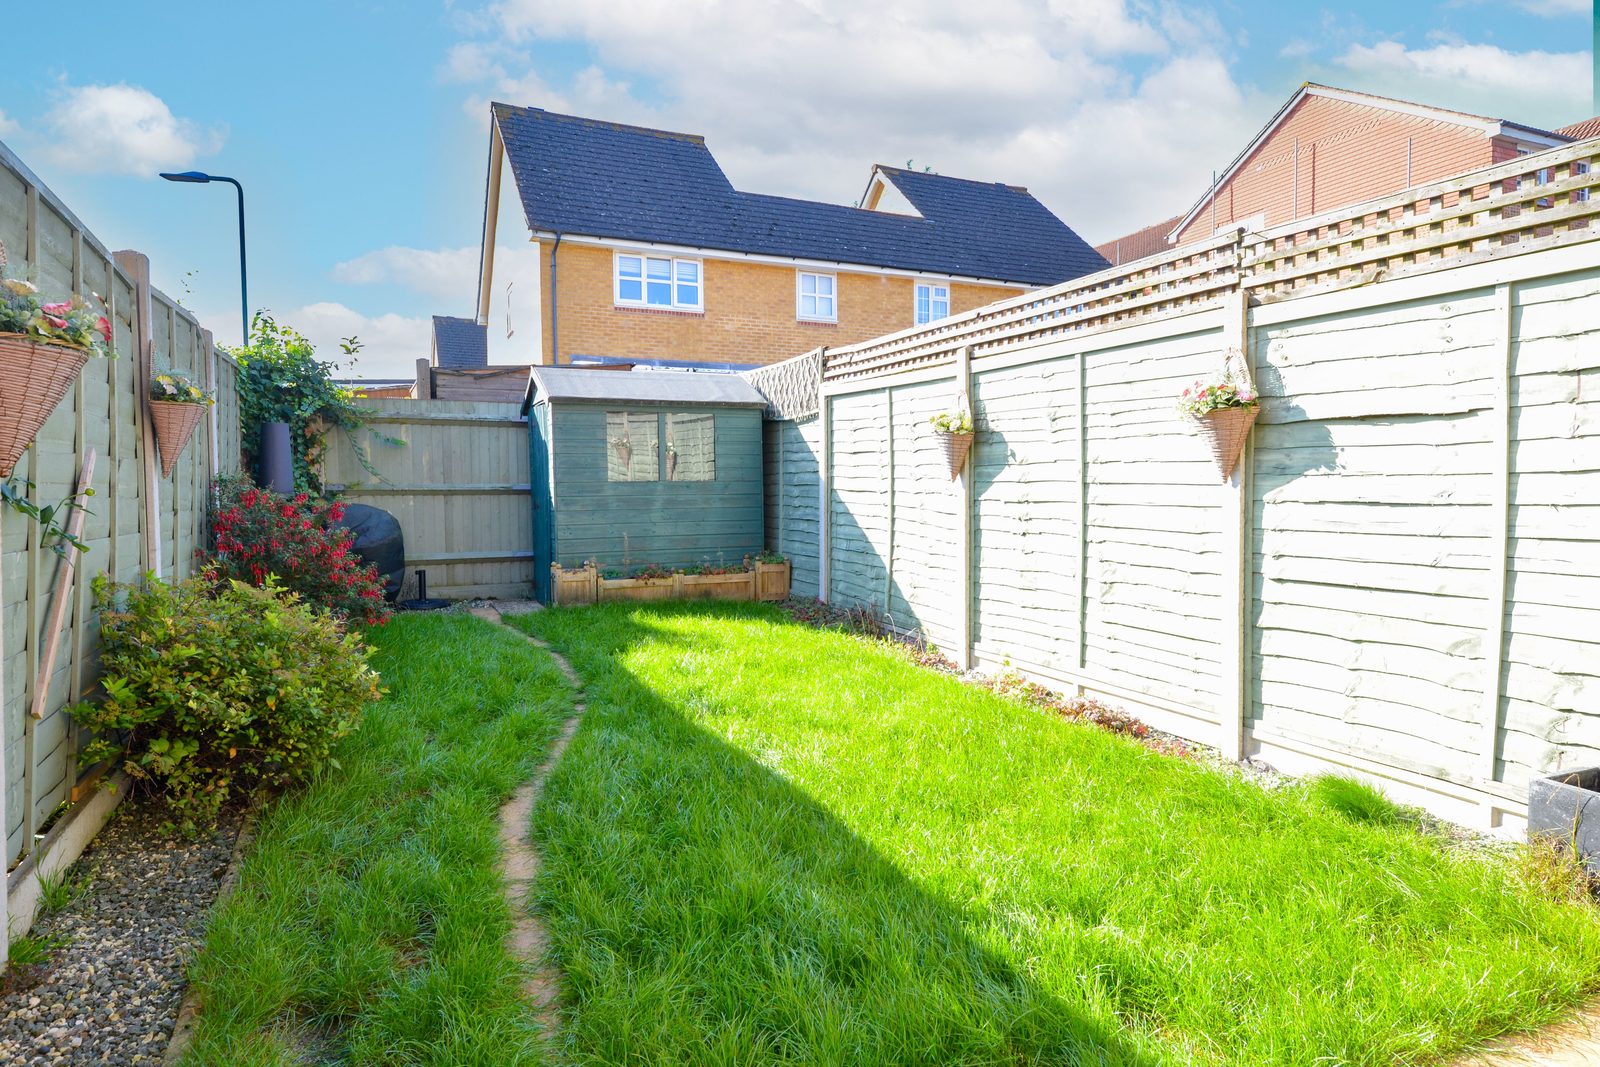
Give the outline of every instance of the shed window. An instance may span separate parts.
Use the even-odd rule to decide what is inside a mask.
[[[655,481],[659,479],[659,444],[657,415],[653,413],[607,412],[606,419],[607,482],[644,481]]]
[[[798,271],[797,317],[803,320],[837,322],[835,295],[836,279],[834,275]]]
[[[694,311],[703,311],[701,265],[699,260],[617,254],[614,258],[615,270],[615,302],[620,305]]]
[[[666,416],[667,436],[667,479],[675,481],[715,481],[715,428],[714,415],[710,413],[670,413]]]
[[[918,283],[915,288],[914,320],[916,324],[924,324],[948,317],[950,313],[950,291],[948,286],[931,283]]]

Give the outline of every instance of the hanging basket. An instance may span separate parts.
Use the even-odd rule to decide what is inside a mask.
[[[1229,480],[1244,446],[1248,433],[1259,413],[1259,406],[1251,407],[1219,408],[1199,416],[1190,416],[1190,420],[1199,434],[1208,443],[1223,483]]]
[[[631,446],[627,445],[615,446],[624,471],[629,468],[631,460]]]
[[[970,433],[955,433],[937,432],[936,435],[939,439],[944,456],[948,464],[952,482],[956,479],[964,466],[975,436]]]
[[[155,431],[162,468],[162,478],[168,478],[208,408],[206,404],[150,400],[151,416]]]
[[[10,476],[17,461],[36,436],[45,421],[64,396],[89,358],[89,351],[74,346],[39,342],[19,334],[0,334],[0,478]]]

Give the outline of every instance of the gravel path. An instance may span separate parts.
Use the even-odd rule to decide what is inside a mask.
[[[0,1063],[30,1067],[63,1064],[153,1065],[162,1059],[184,989],[183,964],[203,935],[205,922],[232,851],[239,824],[238,815],[228,815],[217,830],[192,842],[161,833],[162,813],[123,804],[74,866],[71,877],[88,880],[87,890],[59,912],[37,921],[30,937],[59,936],[67,941],[35,985],[0,996]]]

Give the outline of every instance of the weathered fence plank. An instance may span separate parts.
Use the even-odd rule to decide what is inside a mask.
[[[369,505],[391,512],[401,524],[408,569],[426,568],[429,596],[517,598],[531,596],[534,562],[528,427],[518,404],[471,401],[375,399],[364,405],[378,411],[372,426],[348,435],[332,432],[320,477],[348,503]],[[376,475],[362,464],[363,455]]]

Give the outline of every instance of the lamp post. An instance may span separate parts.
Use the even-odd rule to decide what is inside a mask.
[[[197,171],[176,173],[161,173],[160,177],[173,182],[198,183],[225,182],[233,185],[237,192],[238,206],[241,289],[242,345],[248,346],[250,333],[247,288],[244,202],[242,186],[236,179],[224,176],[212,175]]]

